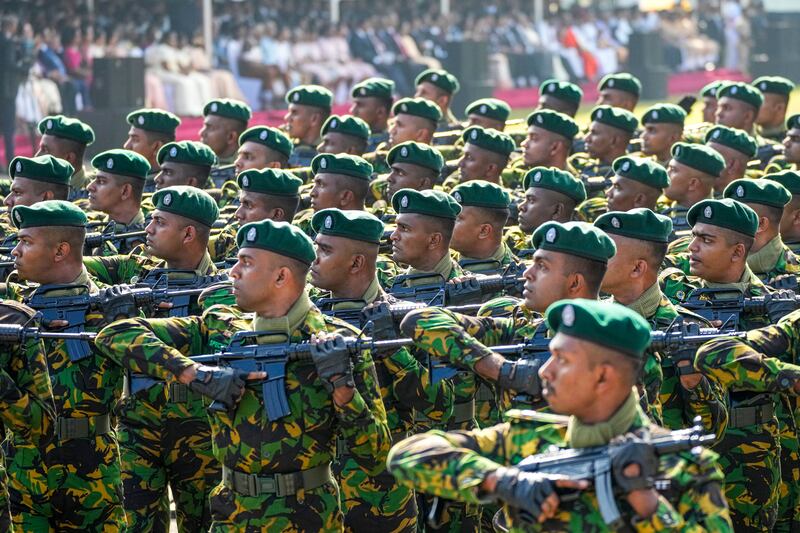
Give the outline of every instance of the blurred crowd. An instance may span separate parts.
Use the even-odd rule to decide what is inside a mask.
[[[15,58],[5,58],[4,73],[12,72],[3,83],[22,87],[19,91],[6,87],[14,96],[17,116],[29,124],[50,113],[70,113],[92,107],[92,62],[103,57],[142,57],[145,63],[145,105],[168,109],[182,116],[198,116],[204,103],[215,96],[245,99],[257,110],[281,105],[286,90],[300,83],[319,83],[332,89],[338,102],[346,101],[348,88],[361,79],[378,74],[395,80],[399,94],[411,94],[415,75],[426,68],[446,64],[454,43],[474,40],[486,42],[489,50],[489,83],[496,88],[530,87],[549,77],[589,83],[608,73],[624,69],[633,32],[659,32],[663,36],[665,61],[672,71],[691,71],[723,65],[744,70],[760,4],[751,1],[745,9],[738,1],[700,2],[697,10],[642,13],[637,9],[598,10],[575,7],[564,11],[551,1],[542,19],[535,23],[530,0],[460,1],[448,16],[439,11],[439,0],[413,0],[380,4],[367,0],[342,1],[339,23],[330,23],[329,0],[245,0],[214,3],[212,54],[207,54],[202,35],[201,0],[141,1],[94,0],[91,13],[86,0],[0,0],[5,48],[15,48]]]

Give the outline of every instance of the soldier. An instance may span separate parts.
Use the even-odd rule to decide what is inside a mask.
[[[611,179],[611,184],[606,190],[604,198],[590,198],[577,207],[577,214],[580,219],[587,222],[592,222],[605,212],[610,211],[627,211],[637,208],[644,208],[655,210],[658,201],[664,190],[670,183],[669,177],[664,167],[652,160],[628,156],[623,156],[614,161],[612,167],[614,175]]]
[[[381,143],[387,142],[389,138],[388,129],[388,123],[392,108],[395,85],[392,80],[381,78],[369,78],[354,86],[351,92],[352,104],[349,111],[350,114],[366,122],[369,126],[370,134],[364,153],[375,151]]]
[[[168,487],[174,496],[179,528],[193,531],[206,530],[210,523],[210,511],[207,503],[210,490],[220,481],[220,468],[211,451],[211,434],[202,397],[180,384],[157,382],[142,375],[137,367],[128,367],[129,394],[119,409],[120,421],[119,430],[123,478],[124,503],[130,529],[137,531],[167,531],[169,526],[169,512]],[[187,270],[200,277],[217,273],[206,248],[211,225],[217,220],[218,210],[212,198],[205,192],[192,187],[174,186],[161,189],[154,194],[155,209],[147,229],[147,247],[145,252],[151,256],[133,255],[85,259],[88,270],[107,283],[129,283],[146,278],[149,272],[159,268]],[[200,314],[200,309],[193,305],[192,314]],[[131,342],[137,337],[133,335],[127,338]]]
[[[122,368],[86,344],[78,345],[61,340],[48,340],[44,344],[57,416],[52,438],[44,439],[36,449],[9,449],[9,463],[19,475],[9,487],[11,505],[17,522],[27,531],[116,531],[126,522],[122,502],[119,453],[112,412],[121,396],[123,380]],[[50,199],[31,206],[17,205],[12,209],[11,218],[18,230],[19,244],[11,251],[17,271],[3,287],[1,297],[21,301],[35,291],[51,297],[97,293],[99,289],[82,264],[86,217],[80,208],[69,202]],[[101,328],[106,320],[102,314],[91,310],[85,316],[85,331],[95,331]],[[48,327],[57,328],[65,326],[56,321]],[[88,350],[85,355],[78,347]]]
[[[501,176],[508,163],[510,155],[516,148],[513,139],[503,132],[492,129],[485,129],[480,126],[471,126],[463,131],[461,138],[464,142],[462,154],[458,162],[458,167],[456,172],[448,177],[443,184],[443,190],[449,191],[458,184],[467,182],[471,180],[482,180],[501,185]]]
[[[784,206],[783,213],[780,223],[780,236],[786,246],[796,254],[800,249],[800,173],[793,170],[786,170],[777,172],[764,175],[764,179],[770,179],[776,181],[785,187],[792,195],[790,202]]]
[[[529,114],[527,118],[528,129],[527,136],[520,144],[524,156],[515,160],[507,170],[502,175],[504,185],[510,188],[516,188],[521,186],[525,175],[534,167],[554,167],[558,169],[565,170],[577,175],[577,172],[567,161],[571,153],[572,143],[579,130],[578,125],[568,116],[555,111],[543,109]]]
[[[444,159],[438,150],[426,144],[409,141],[395,146],[387,153],[386,162],[391,170],[387,175],[378,177],[370,182],[370,197],[367,202],[372,201],[371,207],[374,213],[386,217],[392,218],[390,200],[397,191],[404,188],[408,188],[420,191],[431,189],[438,180],[444,164]]]
[[[364,210],[366,198],[373,169],[371,165],[360,157],[342,154],[320,154],[311,162],[311,169],[314,177],[310,197],[311,207],[297,213],[294,219],[294,223],[309,235],[313,235],[311,220],[313,214],[323,209],[335,207],[344,210]]]
[[[530,170],[526,175],[523,181],[523,187],[525,191],[525,200],[519,205],[518,226],[513,226],[506,230],[504,240],[516,254],[527,248],[530,236],[535,230],[548,221],[564,223],[574,219],[576,206],[586,200],[586,193],[583,183],[568,172],[554,168],[538,167]]]
[[[752,85],[760,90],[764,97],[764,101],[759,111],[756,121],[759,135],[775,143],[780,143],[786,134],[785,122],[790,96],[795,87],[794,83],[789,79],[778,76],[763,76],[753,80]]]
[[[664,191],[664,205],[659,206],[660,212],[672,218],[674,231],[685,231],[689,227],[686,218],[686,211],[700,201],[711,197],[715,180],[719,178],[725,167],[725,162],[722,156],[714,149],[703,145],[683,143],[676,143],[672,149],[672,158],[667,167],[669,179],[669,184]]]
[[[287,168],[293,149],[291,140],[280,130],[266,126],[255,126],[243,132],[239,139],[239,146],[234,164],[237,174],[249,169],[280,168]]]
[[[230,99],[214,99],[207,103],[203,109],[204,121],[199,133],[201,141],[213,151],[218,159],[211,171],[211,177],[214,187],[219,188],[225,182],[235,178],[235,168],[234,163],[237,156],[238,142],[241,135],[246,129],[252,114],[250,107],[242,102]]]
[[[643,318],[619,305],[585,300],[570,300],[557,302],[547,310],[547,323],[556,333],[549,345],[554,356],[541,368],[544,395],[552,411],[571,417],[543,417],[535,412],[511,411],[507,422],[489,428],[457,433],[433,432],[411,438],[394,447],[389,456],[389,469],[402,484],[444,498],[475,503],[498,501],[504,504],[503,527],[511,531],[535,529],[572,530],[603,530],[611,527],[604,525],[594,490],[588,482],[521,471],[513,466],[527,456],[566,447],[579,448],[602,445],[625,434],[630,448],[616,456],[612,464],[614,483],[622,493],[623,523],[640,530],[691,529],[727,532],[732,531],[727,507],[720,491],[723,478],[715,462],[715,455],[708,452],[670,454],[657,458],[643,441],[660,432],[639,408],[634,386],[649,339],[649,326]],[[580,490],[577,499],[567,502],[558,500],[561,489]],[[654,487],[653,479],[668,477],[670,490],[660,494]],[[487,349],[487,357],[497,357]]]
[[[290,222],[294,217],[300,201],[299,188],[303,181],[287,171],[273,168],[266,168],[262,170],[247,170],[237,175],[237,182],[240,189],[239,196],[239,205],[235,212],[235,218],[238,226],[266,219]]]
[[[671,149],[674,144],[682,140],[686,112],[677,105],[669,104],[656,104],[648,109],[642,116],[641,122],[644,127],[640,137],[642,155],[653,157],[659,164],[666,167],[671,157]]]
[[[762,450],[780,450],[781,429],[776,418],[775,398],[771,394],[754,391],[747,380],[734,383],[724,379],[724,369],[709,368],[697,359],[695,366],[724,389],[729,415],[728,425],[723,438],[714,448],[721,455],[720,462],[725,474],[725,494],[731,505],[731,517],[737,530],[770,530],[774,524],[777,516],[781,477],[779,454],[759,452]],[[685,300],[695,288],[715,288],[741,293],[744,297],[762,296],[769,291],[752,272],[746,261],[758,228],[758,215],[750,208],[735,200],[703,200],[689,210],[687,217],[692,228],[693,239],[689,247],[691,276],[671,267],[663,271],[660,279],[665,294],[675,303]],[[739,330],[763,327],[774,317],[745,309],[734,326]],[[787,437],[797,439],[792,427]]]
[[[44,341],[29,338],[18,342],[5,342],[0,353],[2,364],[3,393],[0,397],[0,421],[4,434],[9,433],[5,447],[7,455],[2,462],[2,491],[0,495],[0,531],[12,531],[11,524],[19,531],[36,531],[37,524],[29,520],[24,504],[17,498],[10,509],[7,481],[16,487],[15,496],[22,493],[33,494],[36,490],[35,484],[42,480],[28,474],[35,465],[30,462],[53,436],[56,416],[52,390],[50,386]],[[30,327],[36,312],[31,308],[10,300],[0,302],[0,324]],[[30,499],[26,505],[33,505]],[[7,479],[6,468],[9,474]]]
[[[146,158],[151,167],[150,173],[146,182],[144,192],[150,193],[155,190],[155,178],[158,174],[159,170],[158,153],[165,144],[176,141],[176,130],[181,123],[180,119],[171,113],[157,109],[140,109],[127,115],[127,121],[130,127],[126,141],[122,148],[138,153]]]
[[[378,251],[384,230],[383,224],[376,217],[361,211],[342,211],[334,208],[320,211],[312,218],[317,256],[311,267],[311,283],[316,287],[330,291],[330,297],[334,298],[333,310],[355,307],[359,309],[370,304],[395,301],[382,290],[380,281],[381,273],[377,267]],[[413,531],[418,516],[413,491],[400,486],[385,469],[378,476],[368,477],[348,451],[343,446],[339,451],[340,457],[333,467],[341,483],[345,510],[345,528],[349,531],[367,531],[371,527],[393,532]],[[449,381],[444,380],[434,385],[426,368],[405,347],[376,359],[375,364],[393,443],[399,442],[412,430],[415,410],[436,421],[447,417],[452,409],[453,391]]]
[[[638,78],[628,73],[618,73],[614,74],[609,74],[602,78],[598,85],[598,97],[595,106],[609,106],[623,109],[632,112],[638,103],[641,92],[642,85]]]
[[[772,164],[768,166],[766,172],[773,172],[776,170],[782,170],[788,168],[796,170],[800,161],[800,113],[790,117],[786,122],[787,132],[782,144],[784,148],[782,156],[777,156],[772,160],[778,166],[775,169]]]
[[[9,166],[9,174],[12,179],[11,189],[4,201],[4,205],[10,210],[17,205],[30,206],[45,200],[66,200],[68,196],[70,179],[74,171],[73,167],[65,161],[48,155],[29,158],[19,156],[14,158]]]
[[[293,149],[288,162],[288,168],[305,167],[310,165],[311,161],[318,153],[316,148],[320,141],[320,132],[323,125],[330,114],[334,95],[327,89],[317,85],[301,85],[290,90],[286,95],[285,99],[288,106],[288,110],[284,118],[285,123],[282,127],[293,141]]]
[[[779,154],[780,150],[772,142],[757,134],[755,130],[755,122],[758,116],[760,108],[763,104],[764,98],[760,90],[748,84],[740,82],[730,82],[720,86],[717,91],[718,106],[716,112],[716,124],[742,130],[755,139],[758,149],[756,158],[760,163],[760,168],[764,168],[773,157]]]
[[[552,110],[574,118],[580,106],[583,95],[582,89],[577,85],[567,81],[550,80],[546,80],[539,86],[539,101],[537,105],[537,110]]]
[[[465,114],[468,126],[479,126],[486,129],[494,129],[501,132],[505,130],[507,122],[511,113],[511,107],[505,102],[495,98],[483,98],[470,103],[465,109]]]
[[[216,163],[216,157],[213,151],[206,145],[195,141],[181,141],[165,144],[159,151],[157,159],[159,167],[159,172],[154,179],[156,191],[173,186],[190,186],[203,189],[211,188],[210,173],[211,169]]]
[[[614,160],[626,154],[628,145],[637,128],[638,122],[633,114],[623,109],[607,106],[598,106],[592,110],[589,130],[585,137],[586,153],[576,153],[567,161],[578,171],[579,176],[587,187],[587,195],[591,197],[601,195],[613,171],[611,166]]]
[[[371,134],[370,129],[366,122],[357,117],[349,115],[332,115],[327,119],[322,128],[322,141],[317,147],[317,153],[345,154],[361,156],[365,153]]]
[[[415,81],[416,89],[415,98],[423,98],[435,103],[441,112],[441,117],[437,123],[436,131],[441,132],[461,128],[460,122],[456,119],[451,110],[451,106],[454,95],[461,89],[457,78],[445,70],[427,69],[418,75]]]
[[[706,144],[724,157],[725,167],[714,183],[714,196],[719,197],[731,182],[746,177],[759,177],[759,171],[752,172],[748,171],[748,163],[755,157],[757,149],[755,141],[743,131],[721,126],[715,126],[706,133]]]
[[[645,208],[635,208],[626,212],[611,211],[600,216],[593,224],[608,234],[615,244],[617,252],[609,261],[608,268],[601,285],[601,290],[619,303],[638,313],[647,320],[653,330],[662,330],[672,327],[678,318],[706,325],[700,317],[672,304],[659,287],[658,276],[672,229],[671,219]],[[650,368],[660,365],[663,376],[660,390],[645,389],[648,401],[657,410],[665,427],[676,430],[689,426],[696,416],[701,416],[705,428],[720,437],[727,421],[727,413],[721,399],[721,392],[703,376],[694,371],[691,358],[680,357],[679,353],[656,356],[649,355],[644,359],[645,374],[658,373],[658,368]]]
[[[142,192],[150,166],[146,159],[135,151],[113,149],[99,154],[90,162],[96,171],[94,178],[87,188],[90,208],[105,215],[102,220],[107,230],[114,234],[119,234],[144,230],[146,224],[144,214],[141,208]],[[117,253],[126,254],[145,240],[142,236],[110,241]]]
[[[708,84],[701,89],[700,93],[703,103],[702,115],[703,119],[703,123],[709,123],[713,124],[716,120],[717,96],[717,89],[725,82],[717,80]]]
[[[768,179],[738,179],[727,186],[723,196],[739,201],[754,210],[760,222],[753,244],[746,262],[754,274],[767,283],[784,274],[800,275],[800,260],[783,242],[779,233],[781,220],[785,206],[791,201],[792,195],[783,185],[776,181]]]
[[[213,489],[211,496],[212,532],[263,530],[333,531],[343,529],[338,487],[330,472],[338,433],[343,437],[346,449],[371,478],[383,470],[390,439],[371,356],[367,350],[353,358],[341,349],[342,338],[325,336],[325,332],[353,335],[358,333],[341,321],[325,316],[312,304],[306,292],[306,276],[315,257],[312,241],[298,229],[286,223],[267,220],[244,225],[238,233],[239,260],[231,270],[236,307],[219,305],[211,307],[201,316],[150,321],[143,319],[121,321],[104,330],[95,341],[107,355],[122,359],[127,366],[172,383],[179,382],[224,404],[225,410],[209,411],[215,457],[223,465],[222,482]],[[261,331],[269,334],[252,337],[259,344],[315,342],[311,350],[313,361],[289,361],[286,365],[283,391],[291,408],[287,416],[269,419],[262,387],[245,386],[243,379],[266,379],[265,372],[245,372],[196,364],[184,354],[210,353],[226,346],[236,331]]]
[[[503,240],[503,230],[510,213],[509,207],[511,200],[507,192],[496,184],[481,180],[475,180],[457,186],[452,193],[453,198],[461,205],[461,211],[457,216],[450,247],[460,254],[459,263],[465,271],[476,273],[502,273],[507,266],[517,263],[517,259]]]
[[[70,188],[68,200],[73,201],[80,198],[86,198],[87,194],[85,188],[92,179],[86,175],[83,164],[86,148],[94,142],[95,135],[91,127],[77,119],[66,117],[62,115],[47,116],[38,123],[38,130],[42,136],[35,156],[50,155],[66,161],[72,165],[74,172],[69,184]]]

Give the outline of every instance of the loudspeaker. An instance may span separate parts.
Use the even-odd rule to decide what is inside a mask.
[[[92,127],[95,133],[95,142],[86,148],[86,156],[89,160],[99,153],[116,148],[122,148],[127,138],[127,133],[130,127],[126,120],[128,114],[141,106],[102,110],[82,111],[77,113],[77,118]]]
[[[99,58],[94,60],[92,89],[93,93],[93,102],[96,109],[112,109],[126,107],[136,109],[144,106],[144,60],[140,58]]]

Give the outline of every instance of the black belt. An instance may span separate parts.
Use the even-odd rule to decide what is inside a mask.
[[[749,426],[765,424],[774,418],[775,411],[773,402],[754,405],[744,405],[734,406],[730,408],[728,426],[730,428],[739,428]]]
[[[129,385],[130,393],[133,397],[140,392],[149,389],[154,386],[159,385],[164,386],[168,384],[164,381],[143,374],[133,373],[129,373]],[[178,382],[170,382],[168,400],[172,403],[185,403],[189,401],[189,390],[188,386]]]
[[[242,495],[253,497],[268,494],[274,494],[278,497],[294,496],[299,490],[310,490],[321,486],[333,479],[331,473],[329,462],[321,465],[297,472],[263,475],[249,474],[235,470],[223,465],[222,470],[222,479],[223,485]]]
[[[55,429],[58,440],[61,441],[71,439],[82,439],[91,438],[109,433],[111,429],[110,415],[106,413],[98,416],[77,418],[57,417]]]

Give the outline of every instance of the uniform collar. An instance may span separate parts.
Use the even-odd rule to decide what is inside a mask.
[[[276,342],[280,342],[285,334],[285,341],[290,337],[292,332],[296,330],[302,325],[313,305],[306,291],[304,290],[286,314],[281,317],[265,318],[255,314],[252,323],[252,331],[268,331],[276,335],[259,337],[259,344],[267,344]]]
[[[774,269],[784,251],[784,244],[779,234],[772,239],[757,252],[748,255],[747,262],[748,267],[756,274],[764,274]]]
[[[649,319],[656,314],[662,298],[662,293],[658,283],[656,282],[642,293],[636,300],[629,305],[627,307],[641,315],[644,319]]]

